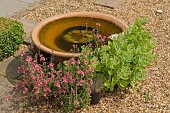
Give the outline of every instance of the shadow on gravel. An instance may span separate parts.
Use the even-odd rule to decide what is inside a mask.
[[[125,96],[131,93],[129,89],[130,89],[130,86],[128,87],[124,90],[119,89],[118,86],[115,86],[114,90],[110,92],[105,92],[105,94],[101,96],[103,97],[101,98],[110,97],[114,97],[112,98],[113,100],[111,101],[114,101],[118,103],[119,103],[127,97]]]

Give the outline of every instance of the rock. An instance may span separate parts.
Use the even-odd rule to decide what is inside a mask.
[[[159,9],[160,10],[156,10],[156,12],[162,14],[163,12],[163,10]]]
[[[112,8],[114,8],[120,5],[123,5],[125,2],[125,0],[95,0],[94,3],[95,4],[107,7]]]
[[[33,32],[28,32],[30,33],[26,33],[24,36],[24,44],[27,45],[31,45],[32,44],[32,40],[31,33]]]

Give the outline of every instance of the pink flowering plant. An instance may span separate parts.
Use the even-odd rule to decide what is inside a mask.
[[[62,83],[60,80],[60,85],[56,84],[60,90],[59,86],[60,87],[65,87],[67,88],[66,93],[60,93],[59,97],[60,97],[58,101],[64,101],[63,105],[64,104],[65,104],[69,107],[67,109],[73,108],[71,109],[78,108],[85,108],[87,103],[89,102],[90,98],[91,91],[90,86],[91,86],[93,82],[92,80],[94,69],[93,67],[89,67],[90,62],[91,63],[89,59],[85,59],[85,56],[83,59],[79,59],[71,58],[67,61],[64,61],[64,64],[60,64],[59,63],[58,68],[63,68],[63,74],[64,72],[63,81]],[[62,77],[61,79],[59,75],[58,77],[60,78],[57,79],[62,80]]]
[[[62,63],[56,64],[53,61],[47,62],[45,57],[41,54],[40,55],[36,54],[34,58],[30,56],[28,56],[23,60],[27,63],[25,63],[19,67],[18,68],[18,73],[22,73],[21,79],[16,83],[15,87],[18,91],[18,86],[22,85],[21,86],[22,91],[22,95],[21,99],[29,100],[31,102],[30,104],[44,101],[49,101],[57,108],[63,111],[63,112],[67,112],[71,110],[75,110],[79,108],[85,108],[87,104],[90,100],[91,89],[90,88],[93,82],[92,79],[94,70],[94,66],[88,66],[93,63],[92,61],[85,56],[80,59],[71,58],[67,60]],[[22,56],[26,53],[22,52],[21,52],[21,56]]]

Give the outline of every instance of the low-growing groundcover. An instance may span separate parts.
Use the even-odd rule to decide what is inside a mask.
[[[15,20],[9,19],[2,17],[0,17],[0,61],[1,61],[5,58],[9,57],[11,55],[18,49],[19,45],[23,43],[23,36],[24,34],[23,25],[19,22]]]
[[[28,55],[24,60],[24,64],[19,67],[18,73],[22,74],[21,78],[16,84],[16,88],[19,92],[18,86],[22,85],[22,92],[18,94],[20,99],[26,100],[24,106],[26,106],[41,103],[44,101],[49,101],[57,111],[64,112],[75,111],[81,108],[86,108],[86,106],[90,101],[90,94],[93,92],[91,86],[96,86],[93,90],[98,90],[96,82],[92,81],[99,77],[101,79],[100,83],[104,86],[102,90],[113,91],[116,85],[121,89],[126,89],[130,84],[133,88],[138,81],[143,79],[147,72],[145,68],[153,61],[155,55],[151,53],[151,49],[156,45],[150,34],[150,31],[144,26],[147,22],[146,19],[138,19],[134,24],[129,26],[128,30],[113,37],[112,41],[109,41],[107,45],[100,44],[104,41],[105,37],[98,34],[96,36],[96,40],[95,49],[91,43],[86,46],[82,47],[81,55],[78,59],[74,58],[70,58],[62,63],[57,64],[53,61],[47,62],[45,57],[39,53],[33,57]],[[23,56],[24,52],[20,55]]]

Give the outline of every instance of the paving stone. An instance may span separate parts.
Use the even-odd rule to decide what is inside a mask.
[[[105,6],[105,7],[114,8],[120,5],[123,5],[125,2],[125,0],[95,0],[94,3],[98,5]]]
[[[39,23],[33,20],[25,19],[20,19],[19,21],[24,25],[24,29],[25,33],[29,33],[33,31],[34,27]]]
[[[15,0],[0,0],[0,16],[5,16],[10,15],[19,10],[28,5],[27,4],[27,3],[22,2]]]
[[[34,28],[34,27],[39,23],[33,20],[23,19],[18,20],[24,25],[24,31],[25,33],[24,38],[24,42],[27,46],[28,45],[32,44],[31,34]]]
[[[33,20],[23,19],[18,20],[22,23],[23,23],[24,31],[26,33],[24,37],[24,43],[27,44],[31,44],[32,43],[31,34],[34,28],[34,27],[39,23]]]
[[[26,8],[27,7],[31,5],[29,4],[34,4],[42,1],[44,0],[0,0],[0,16],[7,17],[9,17],[16,12],[21,10],[22,9]]]
[[[40,1],[38,0],[18,0],[21,2],[30,3],[34,3]]]

